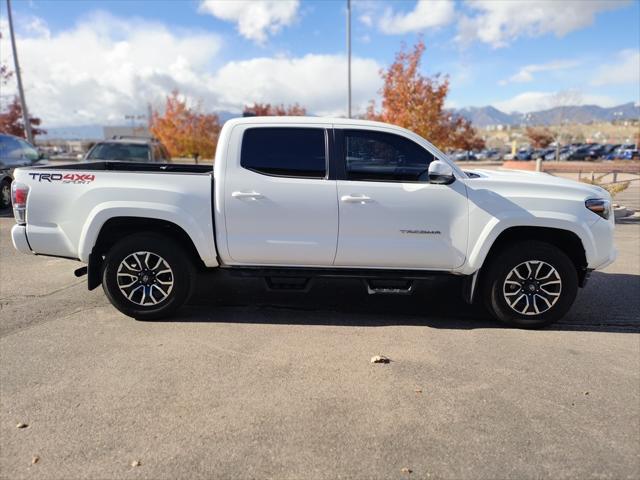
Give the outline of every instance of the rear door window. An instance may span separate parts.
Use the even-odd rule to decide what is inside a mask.
[[[243,134],[241,150],[241,167],[263,174],[281,176],[311,178],[325,178],[327,171],[325,130],[320,128],[271,127],[249,128]]]

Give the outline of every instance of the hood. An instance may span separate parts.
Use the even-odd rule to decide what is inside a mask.
[[[471,173],[470,186],[475,182],[482,183],[488,182],[493,184],[497,187],[511,187],[518,190],[526,190],[530,189],[537,190],[543,190],[548,189],[549,193],[553,191],[561,190],[566,193],[573,192],[579,196],[583,196],[591,198],[608,198],[609,194],[606,190],[598,186],[589,184],[551,175],[546,173],[529,171],[501,169],[499,170],[474,170],[466,173]]]
[[[550,199],[555,198],[572,199],[581,201],[591,198],[611,198],[609,194],[604,188],[589,184],[551,175],[547,173],[505,169],[503,170],[473,170],[467,183],[469,187],[474,188],[474,186],[491,190],[509,197],[533,197]]]

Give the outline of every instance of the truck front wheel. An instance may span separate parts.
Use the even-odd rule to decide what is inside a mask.
[[[126,315],[141,320],[148,320],[164,318],[173,314],[190,296],[195,278],[195,273],[192,262],[181,246],[171,238],[153,233],[142,233],[126,237],[113,246],[106,256],[103,273],[103,288],[111,303],[120,311]]]
[[[539,328],[561,319],[567,312],[573,303],[577,294],[578,280],[576,267],[564,252],[550,244],[537,241],[529,241],[514,245],[493,256],[484,275],[483,292],[486,306],[495,317],[505,323],[521,328]]]

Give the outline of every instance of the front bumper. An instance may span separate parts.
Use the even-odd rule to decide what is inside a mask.
[[[594,270],[599,270],[604,268],[614,262],[617,256],[617,250],[614,243],[614,235],[615,225],[613,215],[608,220],[600,219],[590,226],[592,236],[593,248],[591,254],[588,259],[588,268]]]
[[[609,256],[603,262],[593,268],[599,270],[608,266],[614,262],[616,260],[618,253],[617,249],[614,246],[610,251]]]
[[[14,248],[22,253],[33,254],[33,252],[28,242],[26,232],[26,226],[17,224],[12,227],[11,232],[12,241]]]

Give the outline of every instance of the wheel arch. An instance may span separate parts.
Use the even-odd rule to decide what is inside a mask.
[[[534,240],[548,243],[558,248],[569,257],[576,268],[578,275],[579,285],[583,286],[585,280],[588,272],[587,268],[588,262],[585,247],[581,239],[575,232],[560,228],[533,226],[514,226],[503,230],[497,237],[491,245],[482,263],[483,267],[491,262],[495,255],[507,247],[521,242]]]
[[[92,290],[98,287],[102,282],[103,259],[109,249],[124,237],[138,233],[154,233],[166,236],[181,245],[196,267],[203,270],[206,268],[193,241],[183,228],[170,221],[160,219],[122,216],[110,218],[101,227],[89,256],[88,267],[88,289]]]

